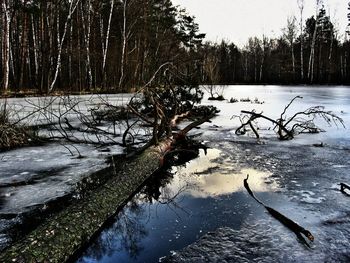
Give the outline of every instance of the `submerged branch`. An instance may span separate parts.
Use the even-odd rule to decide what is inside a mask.
[[[273,130],[275,130],[280,140],[286,140],[293,139],[296,134],[305,133],[317,133],[323,131],[321,128],[317,127],[314,121],[317,118],[321,118],[329,125],[333,124],[338,127],[338,124],[345,128],[343,119],[339,117],[331,111],[325,111],[323,106],[317,106],[311,107],[303,111],[296,112],[290,118],[286,118],[286,113],[288,109],[291,105],[296,99],[300,99],[303,97],[297,96],[292,99],[284,109],[279,118],[275,120],[269,117],[257,112],[253,111],[248,111],[242,110],[241,112],[244,117],[240,117],[241,122],[241,126],[238,127],[235,132],[238,135],[242,135],[246,133],[246,127],[249,126],[254,133],[257,138],[261,137],[260,136],[256,128],[254,127],[253,122],[258,119],[263,119],[271,122],[274,126]]]
[[[270,214],[273,217],[292,231],[296,234],[298,238],[302,241],[308,246],[310,246],[309,245],[301,234],[303,234],[308,240],[313,241],[314,241],[314,237],[311,233],[311,232],[307,230],[292,220],[287,217],[276,210],[266,205],[256,197],[250,188],[248,182],[249,175],[248,174],[246,179],[244,179],[244,186],[248,192],[251,197],[255,199],[258,203],[265,207],[265,208]]]
[[[344,183],[340,183],[340,187],[341,187],[340,191],[344,194],[348,196],[350,196],[350,194],[345,191],[346,190],[350,190],[350,186]]]

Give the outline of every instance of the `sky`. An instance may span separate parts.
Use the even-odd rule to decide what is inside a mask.
[[[213,41],[221,41],[222,38],[233,42],[237,45],[241,47],[246,43],[249,37],[254,36],[262,37],[263,34],[269,37],[279,37],[282,33],[282,29],[287,25],[287,18],[294,15],[299,22],[300,16],[300,12],[297,4],[297,0],[172,0],[174,5],[179,5],[187,10],[190,15],[194,15],[201,31],[207,34],[206,40]],[[339,29],[339,33],[343,38],[346,27],[348,23],[347,18],[349,0],[323,0],[326,11],[330,15],[333,22]],[[304,13],[304,19],[315,15],[316,0],[304,0],[305,4]]]

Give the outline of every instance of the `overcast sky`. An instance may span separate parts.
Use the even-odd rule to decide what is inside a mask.
[[[287,17],[295,15],[299,22],[300,14],[296,0],[172,0],[175,5],[179,5],[187,9],[188,13],[195,16],[202,32],[207,33],[207,40],[215,41],[219,41],[223,38],[232,41],[242,47],[250,36],[261,36],[264,34],[270,37],[281,36],[281,29],[286,26]],[[344,34],[347,23],[347,9],[349,0],[323,0],[327,12],[331,15],[331,18],[338,27],[340,36]],[[315,0],[305,0],[304,19],[315,14]]]

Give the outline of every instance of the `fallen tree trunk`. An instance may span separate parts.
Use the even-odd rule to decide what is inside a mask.
[[[119,162],[112,157],[112,162],[108,172],[113,176],[104,184],[90,192],[84,193],[84,198],[73,203],[58,213],[53,215],[42,224],[21,240],[14,244],[9,248],[0,253],[0,262],[61,262],[72,261],[98,232],[104,227],[105,223],[112,219],[115,215],[128,201],[134,194],[138,192],[152,174],[158,171],[164,164],[164,158],[172,152],[176,152],[176,146],[186,139],[186,134],[193,128],[209,120],[213,116],[208,116],[190,124],[178,133],[171,137],[165,139],[155,146],[149,147],[138,154]]]

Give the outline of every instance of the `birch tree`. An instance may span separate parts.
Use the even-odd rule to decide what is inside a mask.
[[[304,79],[304,39],[303,20],[304,4],[304,0],[299,0],[297,1],[300,14],[300,23],[299,21],[300,29],[300,62],[301,72],[300,70],[301,81],[305,80]]]
[[[72,16],[74,13],[80,1],[81,0],[68,0],[69,2],[69,6],[68,15],[65,22],[62,37],[58,37],[58,51],[57,58],[56,67],[53,79],[50,85],[48,92],[52,92],[55,86],[57,79],[61,66],[61,58],[63,46],[65,39],[69,23],[71,22]]]
[[[81,6],[81,16],[83,20],[83,25],[84,41],[86,52],[86,61],[85,63],[86,73],[88,80],[88,85],[87,85],[89,90],[91,89],[92,81],[92,74],[90,56],[90,46],[91,26],[91,0],[87,0],[85,8],[83,8],[83,4],[79,5]]]
[[[35,70],[34,77],[35,85],[37,85],[39,71],[38,58],[38,50],[39,52],[38,45],[37,30],[36,30],[34,17],[35,16],[31,15],[31,19],[32,35],[33,46],[34,60],[34,64]]]
[[[101,33],[102,49],[102,70],[103,82],[105,82],[106,78],[106,71],[105,71],[107,55],[109,45],[109,41],[111,24],[113,13],[115,0],[111,0],[110,3],[109,18],[108,16],[107,30],[105,35],[104,37],[104,33],[103,20],[101,15],[100,18],[100,29]]]
[[[2,1],[3,21],[3,37],[4,35],[3,43],[3,87],[4,93],[7,93],[9,86],[10,63],[10,32],[11,28],[10,27],[12,18],[11,1],[12,0],[4,0]]]
[[[122,0],[123,15],[122,30],[122,45],[121,56],[120,75],[119,83],[118,85],[119,89],[121,89],[123,84],[124,78],[125,61],[125,57],[127,42],[128,33],[127,32],[127,14],[128,0]]]

